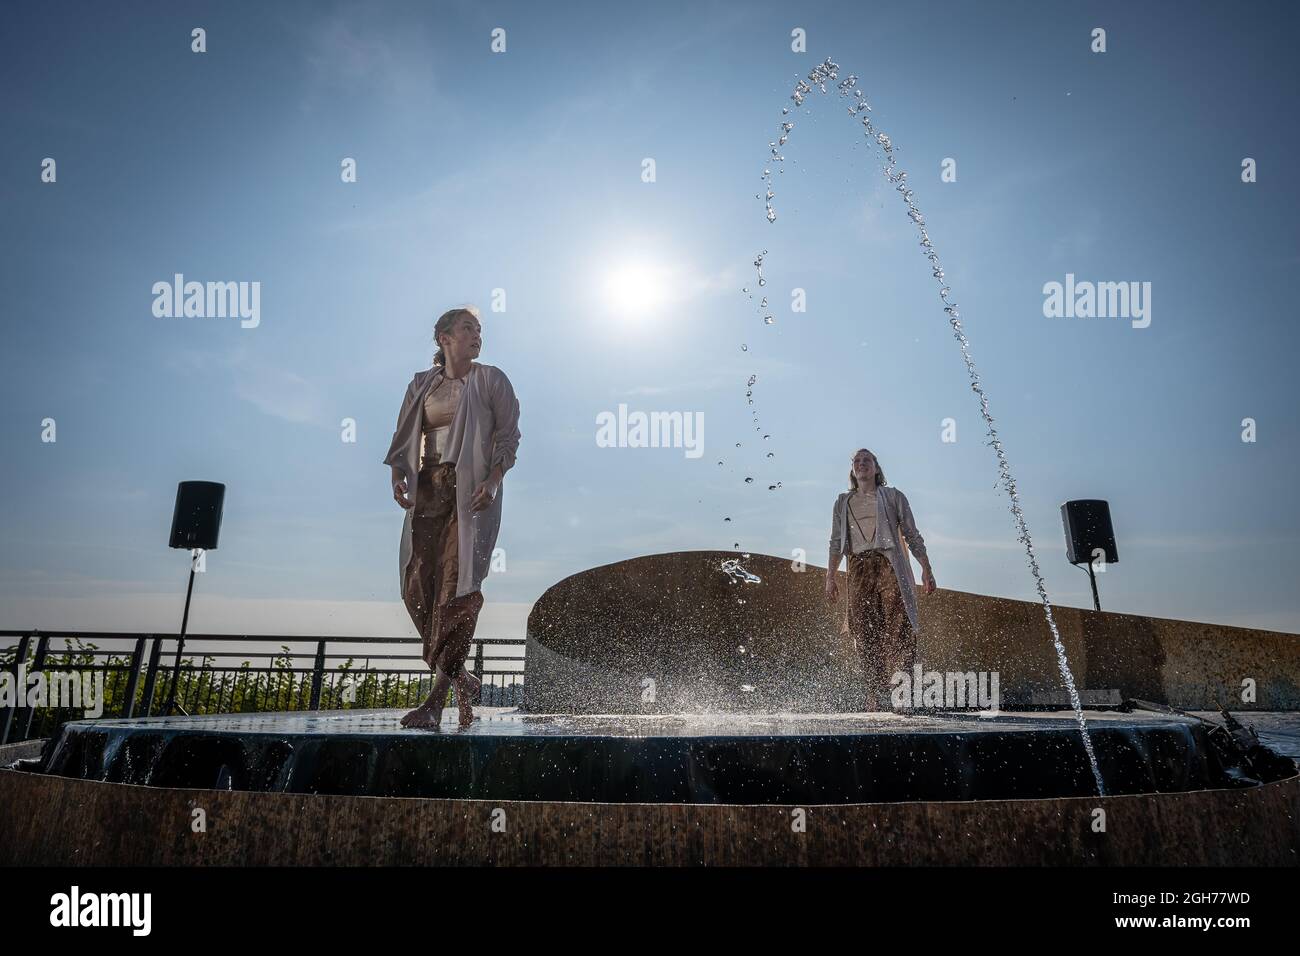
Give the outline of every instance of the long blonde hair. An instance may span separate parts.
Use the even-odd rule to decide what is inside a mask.
[[[877,487],[888,484],[876,455],[868,449],[864,448],[860,448],[857,452],[866,451],[875,463],[876,469],[875,479]],[[856,491],[858,488],[858,483],[855,475],[851,467],[849,474],[849,486],[851,491]]]

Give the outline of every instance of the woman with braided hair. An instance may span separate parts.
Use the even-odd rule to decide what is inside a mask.
[[[475,361],[482,349],[482,330],[477,311],[469,307],[447,310],[436,322],[434,336],[438,348],[431,368],[416,373],[408,387],[384,464],[390,464],[394,499],[406,511],[399,553],[399,584],[405,606],[423,641],[423,658],[436,674],[429,698],[402,718],[403,726],[438,729],[449,689],[454,683],[461,727],[473,721],[472,704],[480,683],[464,669],[483,599],[480,587],[489,570],[501,520],[503,475],[514,465],[519,441],[519,405],[509,379],[501,369]]]

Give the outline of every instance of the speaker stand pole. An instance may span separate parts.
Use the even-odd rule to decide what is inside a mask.
[[[1095,610],[1099,612],[1101,611],[1094,567],[1090,560],[1087,564]]]
[[[192,555],[190,571],[184,608],[183,617],[167,704],[164,712],[166,716],[170,716],[177,707],[176,698],[179,672],[185,640],[190,605],[195,574],[195,566],[197,559],[197,555]],[[189,716],[182,706],[181,712]]]

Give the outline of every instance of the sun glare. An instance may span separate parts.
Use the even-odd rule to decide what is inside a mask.
[[[605,299],[609,306],[618,313],[629,317],[643,317],[653,312],[666,301],[669,277],[665,271],[647,263],[626,263],[615,268],[607,275],[604,286]]]

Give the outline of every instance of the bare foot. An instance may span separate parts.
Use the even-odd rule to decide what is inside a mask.
[[[432,694],[414,709],[407,712],[400,720],[400,724],[405,727],[409,725],[410,721],[420,715],[430,707],[432,699]]]
[[[400,722],[403,727],[436,727],[440,724],[442,711],[447,700],[448,679],[439,671],[428,696],[418,707],[404,715]]]
[[[470,675],[463,672],[455,685],[455,698],[459,713],[459,726],[463,729],[469,727],[475,718],[473,713],[472,702],[481,684]]]
[[[402,726],[409,726],[411,720],[420,716],[428,709],[427,701],[407,713],[399,720]]]
[[[437,729],[441,726],[442,711],[441,707],[421,705],[403,718],[403,725],[408,728],[421,729]]]

